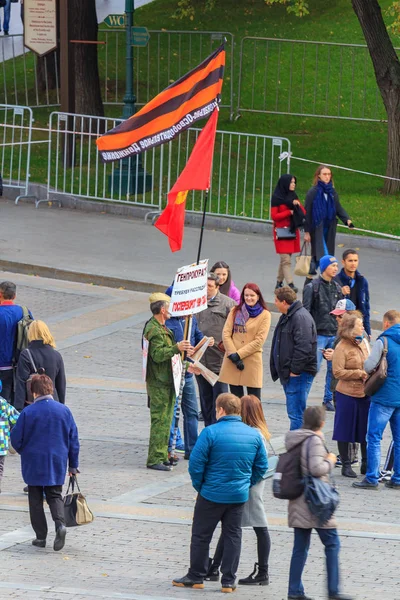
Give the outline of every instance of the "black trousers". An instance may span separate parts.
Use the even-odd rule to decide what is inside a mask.
[[[0,379],[2,383],[2,390],[1,394],[10,404],[14,405],[14,371],[12,368],[7,370],[0,370]]]
[[[205,499],[199,494],[196,502],[193,520],[190,553],[190,568],[188,574],[194,580],[203,580],[208,572],[209,562],[209,546],[216,527],[221,522],[224,545],[221,567],[222,576],[221,581],[223,586],[228,586],[234,584],[240,557],[242,533],[241,522],[244,503],[232,504],[215,503]]]
[[[230,384],[230,392],[240,398],[244,396],[244,388],[243,386],[239,386],[233,385]],[[252,395],[256,396],[261,402],[261,388],[251,387],[247,386],[247,393],[248,395]]]
[[[47,502],[49,506],[52,518],[55,523],[56,530],[61,525],[65,525],[64,508],[62,497],[62,486],[32,486],[28,485],[28,497],[31,523],[36,535],[36,539],[45,540],[48,532],[47,522],[44,510],[44,501],[43,492],[45,493]]]
[[[199,390],[200,401],[201,409],[204,421],[204,426],[206,427],[212,424],[216,423],[216,398],[222,393],[228,392],[228,384],[217,381],[213,387],[203,376],[200,375],[196,377]]]

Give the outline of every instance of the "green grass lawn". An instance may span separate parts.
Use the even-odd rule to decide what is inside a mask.
[[[268,49],[268,78],[265,69],[265,43],[245,42],[243,58],[243,86],[241,90],[241,105],[259,110],[288,109],[299,112],[338,111],[344,115],[354,114],[373,118],[384,116],[370,65],[370,58],[363,52],[352,55],[348,49],[331,49],[329,73],[325,67],[329,56],[326,47],[318,51],[319,74],[312,71],[312,55],[304,62],[308,47],[299,46],[299,50],[272,42]],[[172,17],[178,0],[157,0],[135,12],[135,24],[145,26],[152,30],[228,31],[235,35],[234,60],[235,72],[232,74],[230,56],[224,82],[223,105],[229,105],[232,76],[236,101],[240,40],[246,36],[253,36],[361,44],[365,43],[349,0],[337,0],[330,3],[310,0],[311,16],[300,19],[287,14],[284,6],[266,7],[261,0],[246,1],[218,0],[214,12],[204,13],[201,9],[202,2],[195,0],[197,8],[195,19],[178,21]],[[385,123],[244,112],[234,123],[230,119],[230,108],[220,110],[219,130],[246,132],[286,137],[291,140],[293,156],[381,174],[385,172],[386,148],[386,127]],[[196,64],[221,42],[218,38],[198,34],[189,41],[189,35],[154,34],[148,49],[135,49],[136,96],[142,104]],[[399,197],[386,197],[382,195],[383,180],[334,169],[335,180],[342,202],[358,227],[400,235],[398,212]],[[224,160],[229,149],[217,147],[214,164],[214,182],[211,209],[258,218],[268,218],[268,203],[266,199],[269,183],[263,189],[258,180],[251,191],[252,159],[259,158],[259,149],[249,148],[248,173],[232,173]],[[121,101],[124,91],[124,36],[111,31],[98,36],[108,44],[99,48],[99,62],[106,105],[107,116],[120,116],[121,108],[116,103]],[[15,60],[11,68],[3,70],[7,82],[17,74],[17,81],[27,80],[34,93],[34,71],[33,56],[29,55]],[[46,143],[35,146],[32,156],[31,180],[46,182],[48,153]],[[310,185],[315,165],[292,159],[291,170],[298,178],[298,194],[302,199]],[[95,187],[93,180],[94,150],[82,144],[82,156],[92,156],[89,169],[66,174],[75,192],[80,174],[85,176],[86,188],[92,194]],[[163,191],[183,166],[187,143],[182,140],[180,148],[173,151],[171,172],[162,174]],[[45,127],[51,108],[35,109],[36,125]],[[200,208],[200,194],[195,193],[191,201],[195,209]],[[221,170],[223,184],[217,189],[215,182]],[[55,172],[57,156],[51,155],[51,170]],[[239,208],[235,188],[243,191]],[[391,0],[381,0],[383,10],[389,6]],[[36,132],[34,138],[43,140],[44,132]],[[255,204],[249,204],[252,191],[255,191]],[[151,163],[159,168],[158,153]],[[238,154],[231,152],[232,166]]]

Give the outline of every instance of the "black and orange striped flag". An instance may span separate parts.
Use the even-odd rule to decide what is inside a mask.
[[[122,159],[139,153],[172,140],[183,131],[200,119],[208,117],[218,105],[222,86],[225,61],[225,49],[223,43],[218,49],[194,69],[169,86],[146,105],[137,113],[96,140],[97,146],[104,161],[108,162]]]

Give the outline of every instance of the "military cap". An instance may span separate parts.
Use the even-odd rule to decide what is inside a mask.
[[[149,300],[150,304],[157,302],[162,301],[170,303],[171,299],[169,296],[164,293],[158,292],[154,292],[156,293],[152,293],[149,297]]]

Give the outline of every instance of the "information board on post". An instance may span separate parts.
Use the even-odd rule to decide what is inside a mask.
[[[24,0],[24,45],[39,56],[42,56],[56,49],[57,45],[56,3],[56,0]]]
[[[207,281],[208,259],[196,264],[185,266],[180,268],[175,275],[170,305],[170,312],[171,316],[178,317],[192,315],[201,312],[207,308]]]

